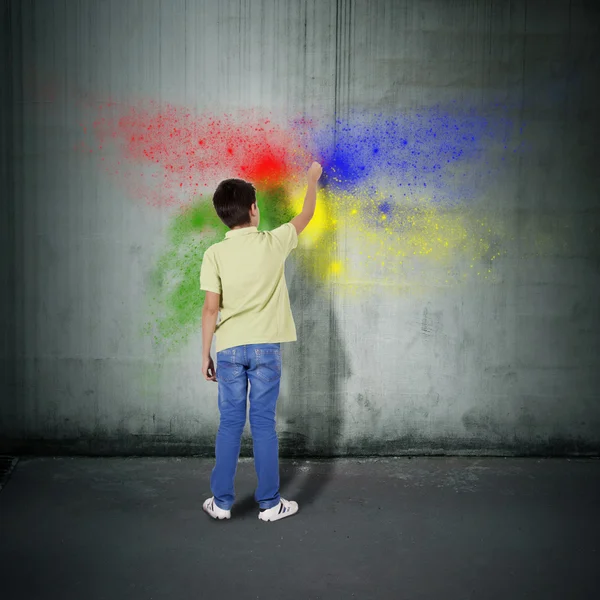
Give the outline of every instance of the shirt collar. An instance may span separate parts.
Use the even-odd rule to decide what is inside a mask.
[[[226,238],[239,237],[237,236],[247,235],[253,233],[257,233],[257,227],[251,227],[244,227],[237,229],[228,231],[225,236]]]

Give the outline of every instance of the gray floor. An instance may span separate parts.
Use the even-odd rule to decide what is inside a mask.
[[[282,492],[300,503],[300,514],[277,523],[260,523],[252,497],[255,480],[252,461],[240,461],[237,482],[239,501],[229,522],[214,522],[201,511],[201,502],[208,494],[212,460],[185,458],[42,458],[21,460],[0,495],[0,597],[4,600],[235,599],[467,599],[600,599],[600,460],[575,459],[432,458],[319,461],[282,461]]]

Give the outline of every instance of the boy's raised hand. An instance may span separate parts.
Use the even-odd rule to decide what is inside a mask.
[[[291,220],[291,224],[295,227],[297,234],[300,234],[306,227],[312,218],[315,212],[316,202],[317,183],[322,173],[322,168],[320,164],[316,162],[313,162],[308,171],[308,187],[305,198],[302,211],[295,217]]]
[[[317,162],[313,162],[308,170],[308,174],[309,182],[316,183],[319,179],[322,173],[322,169],[321,165]]]

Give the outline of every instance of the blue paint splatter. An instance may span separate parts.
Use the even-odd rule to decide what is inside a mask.
[[[474,110],[447,109],[436,106],[414,113],[405,113],[394,117],[356,113],[347,121],[338,120],[336,126],[321,128],[314,133],[313,140],[326,172],[328,185],[335,189],[355,193],[369,180],[381,180],[396,186],[404,195],[426,194],[433,200],[450,202],[469,199],[476,195],[479,181],[486,175],[481,165],[493,149],[505,154],[508,150],[512,124],[505,114],[482,114]],[[500,168],[497,161],[494,168]]]
[[[370,188],[370,193],[366,190],[362,197],[362,202],[361,213],[362,217],[369,226],[377,228],[386,228],[394,224],[397,212],[397,205],[396,200],[391,194],[387,199],[382,200],[381,195]]]
[[[387,201],[383,201],[379,206],[379,210],[382,214],[387,216],[391,213],[392,207],[391,203]]]

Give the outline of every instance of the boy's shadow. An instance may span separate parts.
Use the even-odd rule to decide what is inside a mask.
[[[343,382],[350,374],[348,360],[335,312],[335,287],[330,283],[324,283],[320,274],[332,261],[331,251],[299,250],[298,258],[286,262],[286,277],[298,335],[298,343],[282,345],[284,369],[281,394],[277,411],[280,458],[330,458],[340,454],[340,440],[343,423]],[[296,478],[302,479],[300,490],[290,498],[297,501],[301,508],[314,502],[333,476],[335,465],[332,460],[322,460],[314,471],[288,463],[280,465],[280,487],[282,494]],[[255,498],[251,495],[236,503],[235,512],[241,516],[256,510]],[[332,248],[335,232],[325,233],[320,241],[321,247]],[[248,449],[251,456],[251,444]]]

